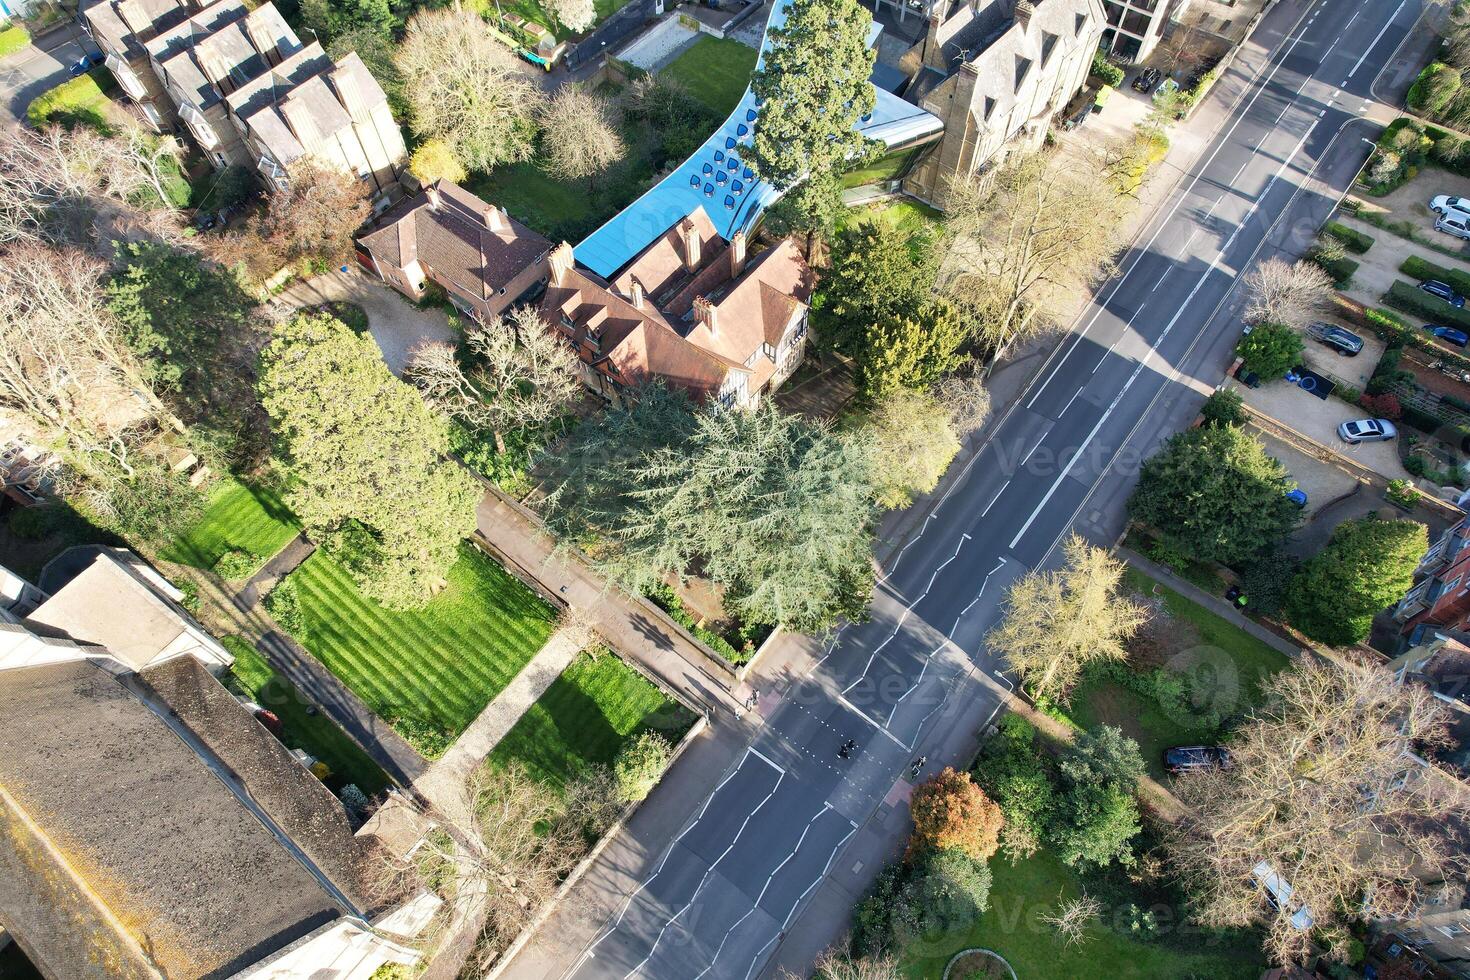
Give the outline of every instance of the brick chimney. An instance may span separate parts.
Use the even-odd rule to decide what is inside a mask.
[[[483,216],[484,224],[489,231],[496,234],[505,234],[510,233],[512,229],[508,215],[502,208],[490,204]]]
[[[1016,0],[1014,7],[1014,19],[1021,26],[1024,32],[1028,27],[1030,21],[1035,9],[1034,4],[1027,0]]]
[[[927,25],[922,57],[924,66],[943,71],[947,66],[947,59],[943,50],[943,40],[941,36],[941,28],[944,22],[941,13],[936,9],[930,13]],[[941,3],[939,7],[946,7],[948,3]]]
[[[693,306],[693,313],[696,320],[706,325],[712,338],[718,336],[717,310],[707,297],[699,296],[694,299]]]
[[[693,221],[686,217],[680,224],[684,256],[684,264],[687,271],[692,273],[698,270],[701,260],[701,241],[696,227]]]
[[[631,279],[630,297],[630,301],[633,306],[638,309],[643,309],[645,300],[644,288],[638,279],[635,277]]]
[[[732,279],[736,279],[743,273],[746,263],[746,237],[743,231],[736,231],[729,243],[730,269],[730,275]]]
[[[552,283],[560,286],[565,280],[574,263],[574,256],[572,246],[564,241],[552,249],[548,257]]]

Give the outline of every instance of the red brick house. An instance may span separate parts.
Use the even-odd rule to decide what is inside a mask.
[[[749,255],[743,232],[728,241],[719,235],[701,206],[694,209],[607,280],[575,265],[572,247],[564,242],[550,254],[550,280],[540,304],[544,320],[574,345],[584,366],[584,382],[608,400],[618,402],[628,391],[657,378],[703,402],[713,400],[727,407],[749,407],[776,389],[801,364],[806,347],[808,309],[814,278],[796,243],[788,238],[756,255]]]
[[[1470,630],[1470,546],[1470,518],[1466,518],[1446,530],[1424,556],[1415,572],[1416,581],[1395,609],[1394,619],[1402,624],[1401,631],[1409,645],[1416,645],[1429,630]]]
[[[487,203],[452,182],[442,180],[390,209],[377,229],[357,241],[357,260],[362,267],[414,301],[422,299],[429,281],[440,285],[456,308],[485,320],[498,315],[523,298],[531,300],[547,280],[550,242],[509,216],[503,209]]]

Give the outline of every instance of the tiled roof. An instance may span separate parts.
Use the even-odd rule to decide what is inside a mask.
[[[441,180],[434,187],[440,203],[431,206],[428,190],[397,205],[380,228],[363,238],[362,243],[380,260],[402,269],[417,261],[439,277],[451,281],[473,295],[487,298],[531,265],[539,261],[551,247],[548,240],[456,184]],[[503,230],[492,230],[488,222],[492,219],[505,222]]]
[[[636,278],[656,304],[663,306],[669,294],[688,278],[688,241],[692,237],[699,241],[699,254],[696,269],[708,266],[716,251],[724,248],[724,241],[719,235],[703,207],[697,206],[689,215],[677,222],[652,242],[613,277],[613,284],[626,295],[630,293],[632,280]]]

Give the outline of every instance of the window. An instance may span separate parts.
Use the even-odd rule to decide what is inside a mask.
[[[1080,13],[1075,16],[1074,36],[1080,36],[1087,23],[1087,15]]]
[[[774,362],[775,360],[775,348],[769,343],[763,342],[760,349],[760,353]]]
[[[1016,55],[1015,64],[1015,91],[1019,92],[1027,76],[1033,61]]]
[[[996,99],[987,96],[984,101],[983,116],[983,121],[988,122],[992,115],[996,105]]]
[[[191,131],[203,147],[211,148],[217,145],[218,138],[213,128],[204,115],[191,104],[184,102],[179,105],[180,114],[188,125]]]
[[[1043,67],[1047,66],[1059,39],[1057,35],[1047,32],[1043,32],[1041,47],[1041,60]]]
[[[569,331],[574,330],[576,325],[567,313],[563,312],[560,318],[561,325]]]

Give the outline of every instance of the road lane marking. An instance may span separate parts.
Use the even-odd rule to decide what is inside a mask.
[[[624,980],[628,980],[638,974],[654,955],[666,931],[690,908],[695,904],[701,891],[717,867],[736,845],[751,821],[763,808],[778,790],[786,774],[783,770],[775,785],[759,805],[748,813],[735,836],[715,861],[710,864],[701,879],[689,901],[662,926],[646,957],[636,965],[625,975]]]
[[[845,695],[839,694],[838,699],[841,703],[860,717],[887,738],[907,751],[909,747],[890,732],[886,728],[871,717],[867,713],[847,699]]]
[[[1008,486],[1010,481],[1008,479],[1000,488],[981,513],[982,518],[987,515],[990,510]]]
[[[1180,196],[1179,200],[1165,216],[1163,221],[1146,243],[1135,253],[1127,271],[1120,278],[1113,281],[1108,299],[1100,301],[1094,300],[1095,305],[1092,314],[1067,351],[1058,359],[1051,372],[1028,401],[1026,407],[1031,408],[1057,374],[1061,365],[1080,344],[1082,339],[1124,282],[1128,280],[1136,269],[1141,258],[1150,252],[1155,241],[1202,178],[1218,154],[1228,143],[1235,130],[1247,116],[1257,100],[1265,93],[1271,80],[1305,36],[1305,28],[1311,25],[1303,19],[1293,27],[1293,31],[1299,32],[1283,54],[1279,49],[1267,57],[1274,57],[1277,53],[1281,54],[1280,60],[1273,65],[1270,72],[1262,80],[1259,69],[1255,78],[1241,94],[1232,110],[1235,120],[1219,140],[1215,148],[1199,167],[1197,172]],[[1240,104],[1250,90],[1250,84],[1257,88],[1243,109]]]
[[[1362,66],[1367,57],[1382,39],[1389,28],[1393,25],[1408,0],[1401,0],[1400,4],[1375,37],[1365,49],[1344,81],[1350,80]]]
[[[1206,281],[1218,265],[1241,228],[1258,212],[1271,186],[1301,150],[1315,127],[1305,132],[1291,155],[1285,158],[1256,202],[1242,219],[1235,232],[1201,275],[1187,297],[1129,377],[1057,478],[1008,546],[1014,550],[1070,472],[1135,381],[1140,375]],[[1232,279],[1238,277],[1238,272],[1230,275]]]

